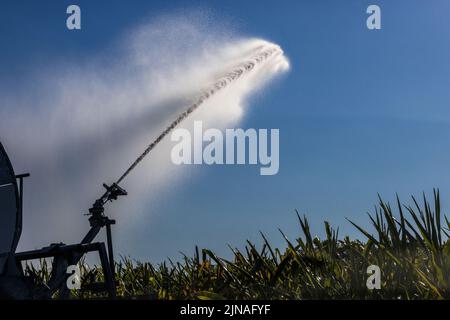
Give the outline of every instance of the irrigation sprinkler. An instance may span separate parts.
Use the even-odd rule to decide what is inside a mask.
[[[86,253],[97,252],[99,256],[104,274],[105,282],[86,288],[92,291],[106,291],[111,298],[115,298],[114,259],[111,226],[116,222],[106,216],[104,207],[107,203],[118,199],[118,197],[127,195],[127,192],[115,183],[109,186],[104,183],[105,192],[93,205],[89,210],[90,229],[80,243],[68,245],[61,243],[55,243],[41,249],[16,253],[17,245],[21,235],[23,204],[23,179],[29,177],[29,173],[16,176],[8,156],[0,141],[0,226],[1,230],[0,239],[0,298],[21,299],[51,299],[57,292],[60,298],[66,298],[70,296],[70,291],[67,287],[66,283],[68,275],[67,270],[68,266],[77,264]],[[24,274],[22,262],[31,260],[53,258],[50,280],[46,284],[36,285],[35,280]],[[103,227],[106,227],[107,245],[102,242],[93,242]]]
[[[116,297],[115,277],[114,272],[115,268],[111,226],[115,224],[115,220],[109,218],[105,213],[105,204],[128,194],[119,185],[154,148],[177,126],[212,96],[254,69],[259,64],[270,58],[282,54],[282,50],[277,46],[272,45],[268,47],[259,47],[254,56],[237,65],[207,89],[183,112],[176,117],[169,125],[144,151],[119,178],[116,182],[110,185],[104,184],[105,191],[101,197],[97,199],[89,210],[89,217],[90,229],[79,243],[69,245],[62,243],[54,243],[41,249],[16,253],[17,245],[21,236],[23,205],[23,180],[30,174],[15,175],[13,167],[3,146],[0,141],[0,298],[21,299],[50,299],[57,293],[60,298],[70,298],[70,291],[66,284],[68,277],[67,270],[69,266],[78,264],[84,255],[90,252],[98,253],[103,271],[105,281],[86,288],[92,291],[104,291],[112,298]],[[22,263],[27,260],[53,258],[50,280],[46,283],[38,285],[30,276],[25,275]],[[105,226],[107,242],[94,242],[95,238]]]

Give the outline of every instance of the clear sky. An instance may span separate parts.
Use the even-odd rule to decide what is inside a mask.
[[[75,0],[71,1],[2,1],[0,5],[0,85],[2,90],[18,91],[29,80],[30,70],[51,66],[53,62],[68,59],[73,62],[85,62],[112,44],[120,34],[145,20],[175,11],[197,9],[211,10],[216,18],[231,23],[240,34],[260,37],[277,43],[283,48],[291,63],[291,71],[262,95],[254,99],[240,126],[244,128],[280,128],[280,172],[276,176],[262,177],[255,173],[255,168],[241,167],[204,167],[201,175],[174,187],[174,193],[165,199],[163,209],[150,223],[136,226],[127,243],[120,246],[130,256],[158,261],[168,257],[177,257],[180,250],[190,254],[195,245],[211,248],[226,256],[228,242],[239,247],[247,238],[258,242],[258,231],[263,230],[278,246],[283,243],[277,229],[282,228],[291,238],[297,235],[298,227],[294,209],[308,216],[316,233],[321,234],[322,220],[328,220],[353,237],[358,235],[346,221],[346,217],[364,225],[367,221],[366,212],[371,211],[379,193],[392,202],[397,191],[402,198],[440,187],[444,208],[449,208],[450,188],[450,2],[445,0],[416,1],[408,0],[384,1],[336,0],[286,1],[137,1],[89,1]],[[73,34],[65,29],[65,8],[72,3],[81,6],[83,29]],[[369,4],[378,4],[382,11],[382,30],[370,31],[366,28],[366,9]]]

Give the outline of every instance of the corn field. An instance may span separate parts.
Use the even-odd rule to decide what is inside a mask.
[[[208,249],[196,249],[193,257],[184,256],[180,262],[166,261],[157,265],[124,258],[115,265],[117,292],[118,298],[169,299],[450,299],[450,245],[449,236],[450,222],[441,212],[439,190],[434,190],[431,203],[424,195],[420,201],[413,197],[410,205],[403,205],[398,198],[393,208],[379,197],[379,202],[373,213],[368,216],[371,226],[370,231],[349,221],[360,233],[362,237],[352,240],[347,236],[340,238],[338,231],[325,221],[325,238],[313,237],[307,218],[298,215],[300,236],[291,241],[280,231],[286,242],[285,248],[274,248],[262,232],[259,248],[248,240],[244,250],[232,248],[233,258],[229,260],[219,257]],[[106,296],[87,289],[102,281],[103,275],[100,268],[80,263],[82,290],[72,290],[72,297],[83,299],[102,298]],[[46,261],[41,261],[39,268],[27,263],[25,272],[37,282],[45,282],[49,279],[50,267]],[[381,271],[381,289],[369,290],[366,285],[368,276],[366,268],[370,265],[378,265]]]

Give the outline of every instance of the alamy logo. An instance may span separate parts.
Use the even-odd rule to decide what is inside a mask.
[[[202,121],[194,121],[193,137],[189,130],[181,128],[174,130],[171,136],[171,141],[178,143],[172,148],[171,157],[172,162],[177,165],[186,164],[206,164],[208,165],[217,164],[221,165],[225,164],[230,165],[236,164],[241,165],[247,164],[254,165],[260,164],[260,175],[274,175],[278,173],[279,169],[279,129],[248,129],[244,131],[243,129],[226,129],[224,135],[221,130],[212,128],[208,129],[203,132],[203,126]]]
[[[80,268],[76,265],[69,265],[66,272],[69,275],[66,282],[67,288],[71,290],[74,289],[79,290],[81,287]]]
[[[81,28],[81,10],[79,6],[77,5],[71,5],[67,7],[66,13],[69,14],[66,21],[66,25],[69,30],[80,30]]]
[[[369,5],[366,11],[368,15],[369,13],[370,15],[367,19],[366,24],[368,29],[371,30],[380,30],[381,28],[381,10],[379,6],[377,5]]]
[[[366,285],[369,290],[372,290],[377,289],[377,290],[381,289],[381,271],[379,266],[375,265],[370,265],[367,269],[367,271],[366,271],[369,276],[367,280]]]

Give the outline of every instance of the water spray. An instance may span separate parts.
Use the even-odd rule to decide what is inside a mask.
[[[104,206],[107,202],[111,202],[121,196],[126,196],[127,192],[118,185],[137,167],[137,166],[170,132],[205,102],[218,92],[235,82],[244,75],[249,73],[257,66],[271,58],[283,54],[281,47],[274,45],[268,46],[260,46],[256,48],[252,57],[234,67],[200,95],[193,104],[192,104],[182,113],[177,116],[170,124],[144,151],[119,178],[116,182],[110,185],[102,184],[107,191],[97,200],[89,211],[90,216],[89,220],[91,229],[81,242],[84,244],[90,243],[96,236],[103,227],[107,227],[107,240],[110,269],[112,273],[112,277],[114,277],[114,264],[111,229],[111,225],[115,224],[115,220],[109,219],[104,213]]]
[[[215,82],[212,86],[201,94],[193,104],[182,113],[157,137],[131,165],[116,182],[116,185],[123,181],[148,154],[163,140],[165,136],[171,132],[174,128],[187,118],[187,117],[215,94],[228,86],[246,74],[250,72],[258,65],[272,57],[283,54],[283,52],[279,46],[275,45],[269,46],[261,46],[255,49],[255,51],[260,51],[246,61],[236,66],[228,73]]]
[[[1,225],[3,237],[0,242],[6,248],[4,253],[0,251],[0,297],[4,295],[9,297],[25,299],[30,298],[49,299],[58,291],[60,298],[69,297],[70,293],[66,285],[68,266],[77,265],[85,254],[91,252],[98,252],[104,275],[104,283],[95,284],[94,288],[88,289],[95,291],[107,291],[110,297],[115,297],[116,291],[114,270],[115,266],[113,251],[111,226],[116,223],[106,215],[104,205],[128,194],[119,185],[156,146],[176,127],[192,113],[219,91],[229,86],[268,60],[282,55],[283,52],[279,46],[272,44],[263,44],[253,49],[250,57],[237,64],[205,90],[195,100],[187,109],[176,117],[156,139],[149,144],[143,152],[117,180],[110,185],[104,184],[105,191],[103,195],[97,199],[89,210],[90,229],[79,243],[68,245],[61,243],[55,243],[41,249],[17,253],[15,252],[20,236],[22,224],[23,179],[29,175],[15,175],[7,154],[0,142],[0,189],[6,201],[0,202],[0,218],[7,222]],[[44,258],[53,258],[51,277],[46,284],[35,286],[28,286],[21,263],[23,261]],[[93,242],[102,228],[106,226],[107,243],[99,242]]]

